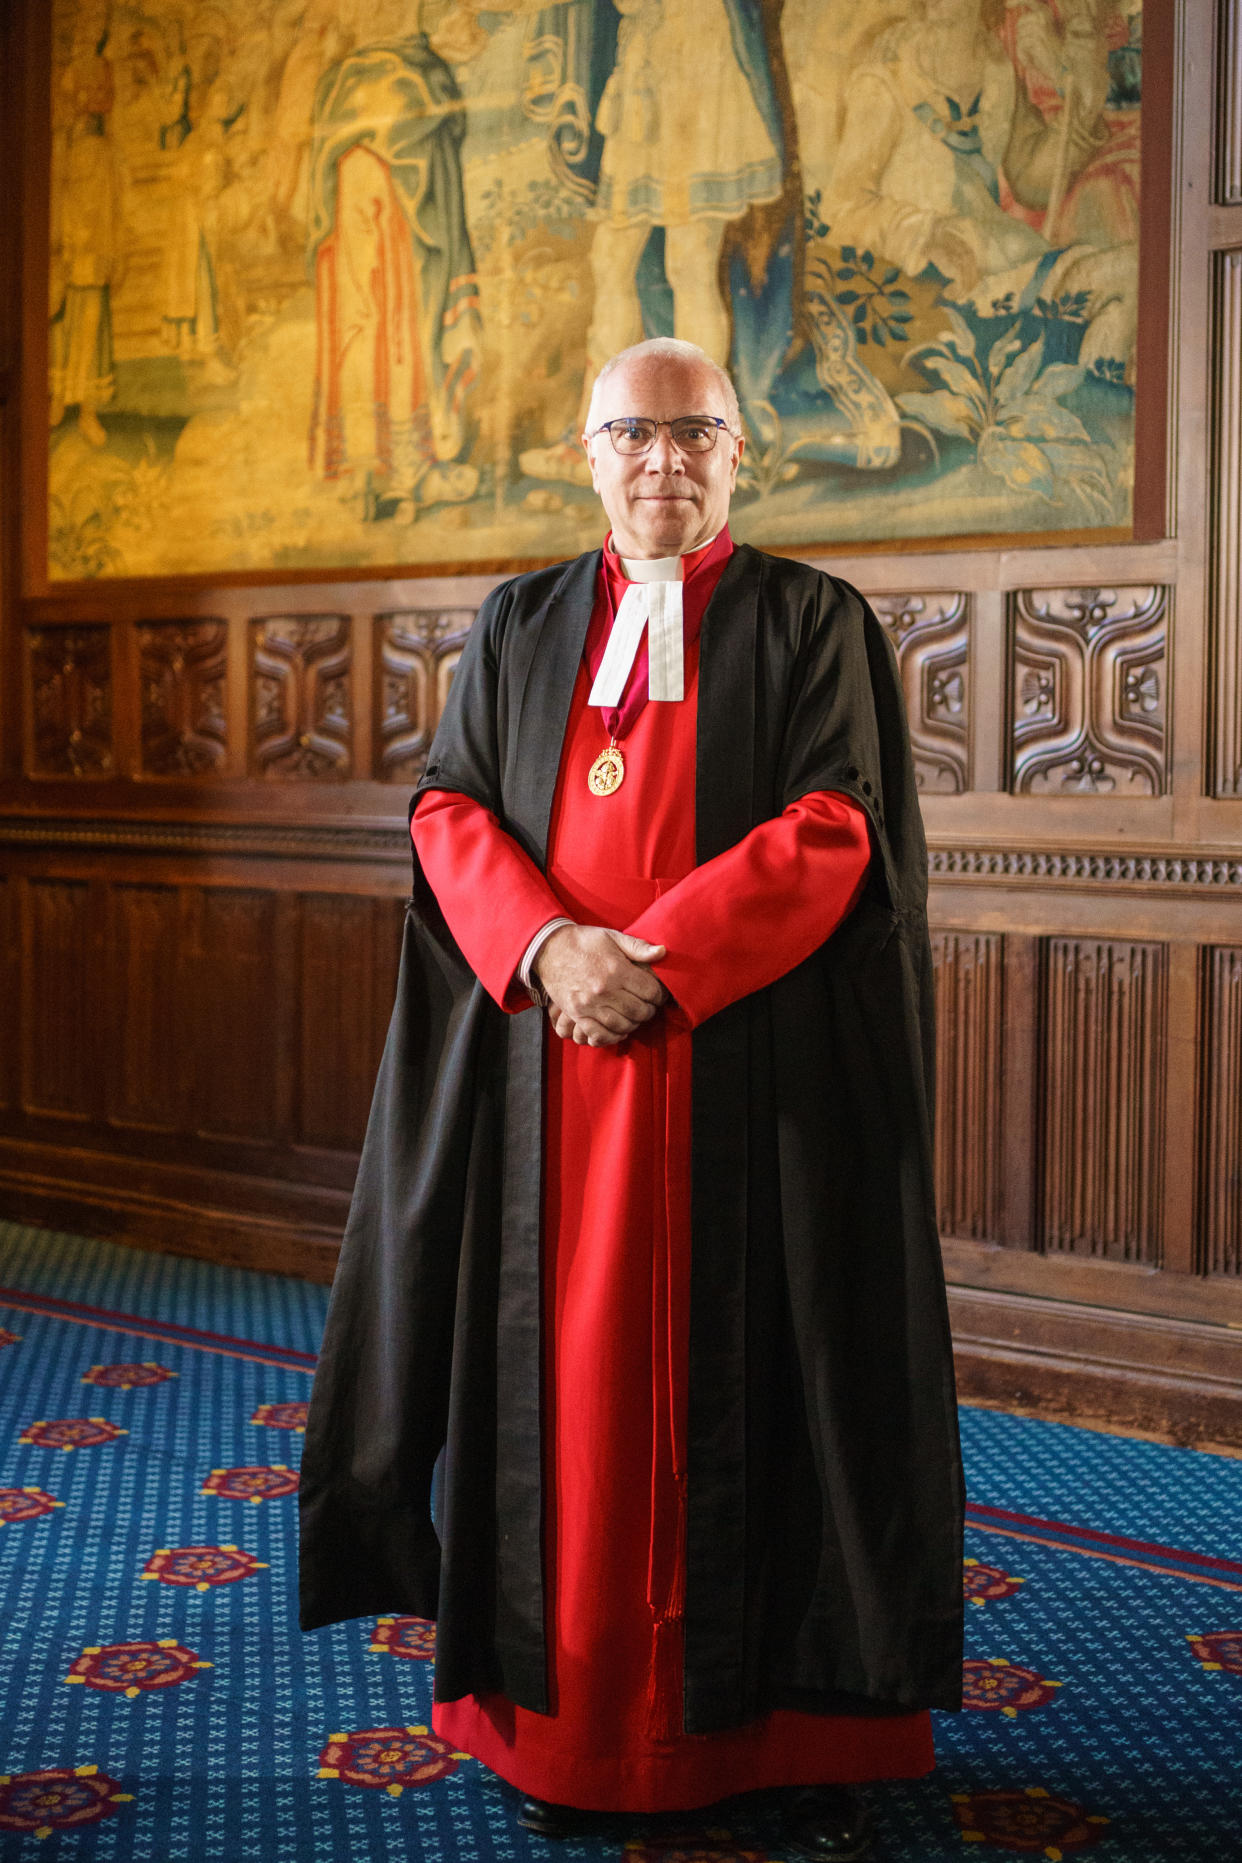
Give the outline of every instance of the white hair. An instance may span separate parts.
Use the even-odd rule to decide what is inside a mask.
[[[625,348],[604,363],[594,383],[586,423],[588,433],[597,426],[598,403],[602,386],[615,370],[631,361],[660,360],[674,360],[703,367],[713,376],[722,397],[730,430],[737,434],[741,427],[740,409],[735,389],[726,370],[698,345],[673,337],[654,337]]]

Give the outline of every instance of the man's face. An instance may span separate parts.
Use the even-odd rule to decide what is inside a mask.
[[[685,553],[712,539],[725,525],[744,442],[721,428],[709,452],[682,454],[672,443],[668,428],[662,425],[650,450],[636,457],[617,454],[606,431],[583,436],[595,487],[604,505],[619,553],[636,558],[655,558]],[[622,364],[605,379],[590,417],[592,429],[611,419],[641,415],[661,422],[692,414],[729,416],[714,374],[697,362],[665,357],[645,357]]]

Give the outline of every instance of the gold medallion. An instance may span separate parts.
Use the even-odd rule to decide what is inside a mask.
[[[625,766],[622,752],[614,741],[597,757],[588,774],[588,785],[592,794],[603,798],[613,794],[624,780]]]

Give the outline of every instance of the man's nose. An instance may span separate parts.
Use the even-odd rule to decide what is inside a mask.
[[[647,470],[666,475],[670,473],[684,471],[683,457],[673,442],[670,429],[664,424],[657,429],[656,437],[645,457]]]

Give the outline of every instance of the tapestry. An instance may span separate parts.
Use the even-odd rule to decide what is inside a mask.
[[[601,521],[580,442],[595,373],[609,354],[647,334],[693,340],[731,370],[746,441],[732,523],[737,537],[777,548],[1126,527],[1132,515],[1142,53],[1140,0],[496,0],[54,0],[49,363],[49,573],[54,579],[556,560],[598,542]]]

